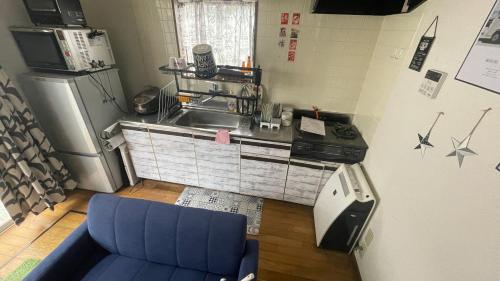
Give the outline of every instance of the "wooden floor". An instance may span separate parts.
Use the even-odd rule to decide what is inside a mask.
[[[274,280],[293,281],[300,280],[357,281],[361,280],[353,257],[340,253],[319,249],[315,245],[313,218],[311,207],[265,199],[260,235],[249,237],[260,240],[259,280],[268,281]],[[66,202],[57,205],[55,211],[46,210],[38,216],[29,216],[25,222],[19,227],[13,226],[0,235],[0,279],[13,270],[24,260],[31,257],[36,258],[42,258],[54,248],[85,218],[81,215],[68,213],[70,211],[87,212],[87,203],[93,192],[79,190],[69,193]],[[183,189],[183,186],[155,181],[147,181],[136,186],[124,188],[117,193],[121,196],[139,198],[170,203],[174,203]],[[35,242],[36,237],[42,237]]]

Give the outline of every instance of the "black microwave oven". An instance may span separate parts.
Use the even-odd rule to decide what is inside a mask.
[[[77,26],[85,26],[87,23],[79,0],[23,0],[24,3],[32,22],[37,26],[42,25]]]

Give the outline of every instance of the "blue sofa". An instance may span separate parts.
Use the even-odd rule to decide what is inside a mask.
[[[59,246],[32,271],[24,280],[29,281],[69,281],[74,280],[129,281],[218,281],[224,278],[228,281],[241,280],[251,273],[257,275],[258,257],[258,242],[254,240],[246,240],[246,216],[178,206],[136,199],[123,198],[111,195],[95,195],[89,202],[87,221],[80,226]]]

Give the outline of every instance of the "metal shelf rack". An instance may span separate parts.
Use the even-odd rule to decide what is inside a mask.
[[[223,97],[236,99],[237,106],[236,107],[238,113],[242,115],[248,115],[253,116],[257,109],[259,99],[261,94],[259,86],[261,85],[262,70],[260,66],[256,68],[246,68],[234,66],[222,65],[217,66],[218,70],[216,75],[210,78],[202,78],[197,76],[196,70],[193,64],[190,64],[185,68],[180,69],[176,68],[171,68],[165,65],[159,68],[160,72],[164,74],[173,75],[177,89],[176,97],[185,97],[194,99],[198,99],[205,95],[213,97]],[[210,91],[206,92],[183,88],[180,85],[179,79],[190,79],[211,82],[238,83],[239,84],[252,84],[256,86],[255,95],[246,96],[242,96],[230,94],[225,91]]]

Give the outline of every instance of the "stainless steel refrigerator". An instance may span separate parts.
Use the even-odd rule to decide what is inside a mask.
[[[118,120],[127,110],[125,99],[117,68],[83,75],[72,75],[34,72],[20,75],[19,80],[25,95],[36,117],[61,159],[79,183],[79,188],[110,193],[115,191],[123,185],[122,173],[118,156],[115,152],[108,152],[103,148],[99,139],[100,132]]]

